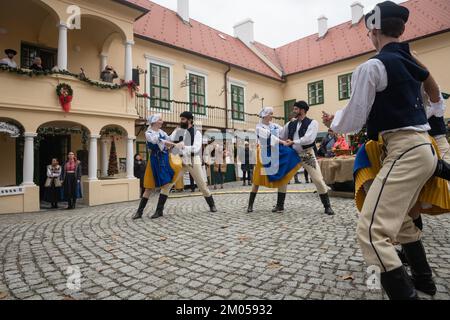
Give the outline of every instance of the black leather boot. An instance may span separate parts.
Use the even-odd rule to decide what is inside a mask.
[[[274,213],[281,213],[285,211],[284,206],[286,197],[286,193],[278,193],[277,203],[275,208],[271,211]]]
[[[413,283],[404,266],[389,272],[381,273],[381,283],[388,296],[390,300],[418,300],[417,292],[414,287]]]
[[[251,192],[250,195],[249,202],[248,206],[247,213],[251,213],[253,212],[253,208],[256,196],[257,196],[257,193]]]
[[[72,199],[69,199],[67,200],[68,204],[68,208],[67,206],[66,210],[71,210],[72,208]]]
[[[328,194],[324,194],[319,196],[325,209],[325,214],[329,215],[331,216],[335,214],[331,207],[329,196]]]
[[[431,268],[428,263],[424,247],[421,240],[413,243],[402,245],[404,252],[410,266],[412,275],[412,280],[416,289],[429,295],[434,296],[437,290],[436,286],[433,280],[433,276]]]
[[[421,216],[420,215],[418,219],[417,217],[417,219],[413,221],[417,228],[421,231],[423,231],[423,221]]]
[[[72,202],[72,204],[71,209],[75,209],[76,207],[76,203],[77,199],[73,199]]]
[[[409,265],[404,252],[402,247],[402,249],[401,250],[397,249],[396,250],[397,254],[399,257],[401,261],[404,266],[409,266]]]
[[[212,196],[208,197],[205,197],[206,200],[210,208],[210,211],[213,213],[217,212],[217,211],[214,200]]]
[[[137,220],[142,218],[144,211],[145,208],[147,204],[149,199],[144,197],[142,198],[141,199],[140,204],[138,209],[136,213],[133,215],[132,220]]]
[[[446,162],[443,160],[438,160],[438,164],[436,170],[434,174],[434,176],[450,181],[450,164]]]
[[[168,196],[161,194],[160,194],[156,210],[154,214],[151,218],[152,219],[157,219],[163,217],[164,213],[163,214],[165,204],[168,198]]]

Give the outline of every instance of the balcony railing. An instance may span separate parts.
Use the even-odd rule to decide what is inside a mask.
[[[179,115],[186,111],[190,111],[194,113],[196,123],[205,127],[221,129],[253,130],[260,121],[259,115],[244,112],[240,112],[233,110],[227,110],[223,107],[209,106],[203,106],[186,102],[145,97],[141,95],[137,95],[136,100],[136,106],[137,112],[141,120],[147,120],[153,114],[162,113],[165,123],[179,124]],[[282,126],[286,123],[283,117],[274,117],[273,121]]]

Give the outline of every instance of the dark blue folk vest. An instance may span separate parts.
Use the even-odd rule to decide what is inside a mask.
[[[299,132],[299,138],[300,138],[304,137],[309,127],[313,120],[306,117],[305,118],[301,123],[301,125],[298,134]],[[288,128],[288,139],[292,141],[294,141],[294,136],[298,126],[299,120],[295,121],[293,121],[289,123]],[[303,146],[302,145],[303,149],[313,148],[315,147],[315,143],[314,143],[310,145]]]
[[[386,69],[388,77],[388,87],[383,91],[377,93],[367,123],[368,138],[377,141],[380,132],[409,126],[426,125],[428,121],[422,99],[421,90],[421,84],[429,77],[429,72],[420,67],[413,59],[410,52],[409,45],[404,43],[390,43],[384,47],[378,55],[373,58],[381,61],[384,65]]]

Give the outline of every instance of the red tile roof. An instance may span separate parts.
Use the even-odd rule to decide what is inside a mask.
[[[269,47],[261,43],[255,41],[253,44],[257,49],[275,65],[279,70],[283,71],[283,67],[276,52],[276,49],[272,48]]]
[[[294,74],[360,55],[368,53],[374,50],[372,45],[367,35],[367,31],[365,27],[364,19],[357,25],[353,27],[350,21],[329,29],[328,32],[323,39],[319,39],[317,34],[312,35],[285,45],[275,50],[278,57],[282,65],[286,75]],[[444,31],[450,30],[450,0],[411,0],[402,4],[410,9],[410,19],[407,25],[407,29],[402,38],[405,41],[413,40]]]
[[[134,28],[135,34],[146,39],[181,49],[232,65],[241,68],[267,76],[279,80],[283,79],[261,59],[246,46],[243,42],[236,38],[214,29],[193,19],[190,19],[190,25],[184,23],[177,13],[171,10],[152,2],[145,0],[127,0],[130,2],[146,8],[150,9],[150,12],[136,22]],[[225,39],[220,36],[221,34]]]
[[[199,55],[272,78],[282,80],[278,74],[252,51],[241,41],[231,36],[212,28],[193,19],[190,20],[190,25],[185,24],[174,11],[147,0],[126,0],[132,3],[151,10],[134,24],[135,34],[139,37]],[[363,21],[353,27],[350,21],[331,28],[323,39],[319,39],[317,34],[311,35],[275,49],[254,41],[255,47],[286,75],[294,74],[368,53],[374,51],[371,43],[367,36],[367,31]],[[450,0],[411,0],[402,4],[410,9],[411,14],[403,40],[408,41],[417,39],[441,32],[450,31]],[[220,35],[225,36],[225,40]]]

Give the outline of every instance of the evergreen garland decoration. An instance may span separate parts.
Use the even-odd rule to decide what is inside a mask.
[[[128,83],[116,84],[109,84],[96,81],[84,77],[80,77],[80,75],[72,73],[68,71],[62,70],[55,71],[49,70],[39,71],[33,70],[29,70],[18,68],[12,68],[6,65],[0,65],[0,71],[12,73],[19,75],[23,75],[31,77],[47,76],[52,75],[62,75],[69,76],[75,78],[92,86],[103,89],[108,89],[115,90],[123,88],[128,87]]]

